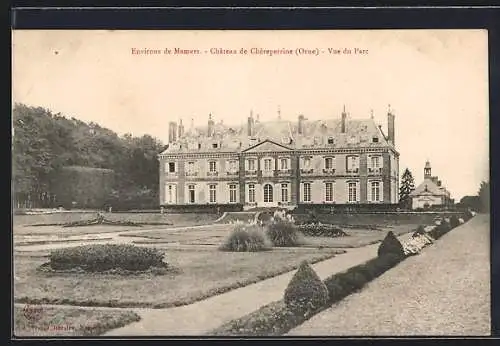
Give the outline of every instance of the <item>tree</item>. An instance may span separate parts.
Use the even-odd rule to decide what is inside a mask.
[[[481,202],[479,196],[465,196],[463,197],[462,197],[459,203],[459,207],[474,210],[476,211],[481,209]]]
[[[479,188],[478,195],[480,203],[480,211],[483,212],[489,212],[490,210],[490,182],[488,181],[489,182],[482,181]]]
[[[410,208],[411,206],[411,200],[409,196],[411,192],[415,190],[414,179],[412,175],[412,174],[408,168],[406,168],[402,176],[400,189],[399,194],[399,202],[402,207],[406,208]]]
[[[156,155],[162,151],[163,145],[159,140],[148,135],[133,138],[130,134],[120,137],[114,132],[95,123],[88,123],[72,118],[67,118],[62,115],[40,107],[32,107],[15,103],[12,114],[12,173],[14,204],[18,207],[46,207],[58,205],[57,196],[60,190],[61,180],[67,167],[97,168],[113,170],[115,179],[111,183],[113,192],[107,196],[117,204],[121,199],[129,201],[132,208],[135,204],[145,207],[154,208],[158,201],[159,164]]]

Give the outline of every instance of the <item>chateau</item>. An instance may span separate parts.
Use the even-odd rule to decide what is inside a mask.
[[[257,207],[276,207],[293,208],[299,206],[328,206],[352,204],[394,204],[398,203],[399,155],[395,147],[395,117],[390,108],[387,115],[387,136],[374,121],[373,116],[363,120],[351,119],[344,109],[340,118],[310,121],[300,114],[297,121],[282,120],[279,112],[276,120],[262,122],[251,113],[244,126],[235,127],[215,122],[210,114],[206,128],[189,128],[186,132],[182,123],[169,122],[169,146],[159,155],[160,167],[160,205],[170,209],[209,206],[229,210],[245,210]]]
[[[446,207],[451,205],[455,202],[450,197],[450,193],[442,184],[441,180],[436,176],[432,176],[430,163],[428,160],[424,167],[424,180],[415,190],[410,193],[412,204],[412,209],[425,208],[432,206],[442,206]]]

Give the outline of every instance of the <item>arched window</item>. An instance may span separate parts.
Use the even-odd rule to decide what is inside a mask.
[[[273,189],[271,184],[265,184],[264,187],[264,203],[269,203],[273,202]]]

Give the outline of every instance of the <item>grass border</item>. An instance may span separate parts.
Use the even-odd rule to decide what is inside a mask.
[[[130,310],[125,311],[108,311],[112,313],[109,318],[101,319],[96,323],[89,325],[79,325],[78,327],[71,330],[73,335],[68,336],[99,336],[107,332],[142,320],[141,316],[137,312]],[[20,335],[15,336],[21,338],[28,337],[32,337],[36,336],[28,333],[22,334],[23,329],[17,331]],[[71,311],[79,310],[93,312],[92,310],[84,308],[74,307]],[[44,335],[43,338],[52,337],[67,337],[62,335]],[[61,313],[69,309],[64,309],[55,307],[51,307],[51,309],[59,310]],[[16,332],[16,328],[21,328],[16,326],[16,321],[14,321],[13,332]],[[50,324],[47,329],[41,328],[38,330],[49,331]],[[62,327],[68,323],[62,323]],[[31,327],[37,329],[34,325]],[[116,317],[112,315],[116,313]]]
[[[406,259],[413,255],[403,255],[384,254],[375,257],[362,264],[350,268],[342,272],[333,275],[323,280],[328,289],[329,297],[327,304],[313,311],[302,309],[291,310],[282,299],[263,306],[257,310],[239,318],[227,322],[205,334],[207,336],[281,336],[285,334],[318,313],[332,306],[348,296],[363,289],[369,283],[387,271],[395,267]],[[439,229],[437,240],[453,229],[443,219],[441,227],[437,226],[427,233],[429,234],[436,229]],[[464,223],[467,223],[472,217],[467,219]]]
[[[298,268],[299,264],[286,266],[280,270],[260,275],[254,278],[236,282],[225,286],[215,288],[207,291],[197,296],[177,300],[172,302],[164,303],[160,302],[156,303],[146,302],[121,302],[118,300],[78,300],[66,298],[55,299],[53,298],[32,298],[27,296],[15,297],[14,303],[34,304],[69,305],[87,307],[105,307],[128,308],[148,308],[159,309],[177,307],[188,305],[211,297],[225,293],[232,290],[240,288],[271,278],[287,273]],[[331,252],[318,257],[310,262],[312,264],[327,260],[345,252]]]

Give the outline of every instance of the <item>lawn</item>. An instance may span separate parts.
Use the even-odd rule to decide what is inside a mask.
[[[147,274],[135,276],[126,276],[95,274],[50,274],[37,271],[37,267],[47,261],[47,257],[21,255],[17,254],[14,258],[15,286],[15,302],[32,303],[64,304],[88,306],[152,307],[159,308],[186,305],[226,291],[253,283],[296,269],[302,260],[316,262],[333,257],[343,250],[325,249],[275,250],[256,253],[244,253],[222,252],[215,249],[177,250],[167,250],[166,260],[174,266],[181,269],[181,273],[174,273],[158,276]]]
[[[103,310],[75,308],[66,308],[49,307],[38,305],[32,306],[14,306],[14,333],[17,337],[36,336],[91,336],[100,335],[112,329],[121,327],[133,322],[139,321],[140,317],[135,313],[131,311],[121,310]]]
[[[399,236],[412,231],[418,227],[418,225],[404,224],[406,225],[400,225],[388,227],[387,226],[379,230],[355,229],[344,229],[344,232],[349,235],[346,237],[305,237],[305,244],[302,246],[311,247],[345,248],[356,248],[376,243],[383,240],[389,231],[391,231],[397,236]]]
[[[92,213],[61,213],[59,214],[33,215],[16,215],[13,217],[14,235],[57,235],[61,237],[85,234],[116,232],[147,229],[162,229],[176,227],[203,225],[209,224],[213,222],[217,219],[217,215],[211,214],[193,214],[189,213],[181,214],[125,213],[105,213],[105,218],[114,221],[127,221],[151,223],[150,225],[145,225],[141,227],[129,226],[103,225],[72,227],[63,227],[56,225],[70,222],[95,219],[96,214]],[[172,225],[155,225],[155,223],[169,223]]]
[[[201,213],[162,214],[160,213],[103,213],[105,218],[114,221],[126,221],[152,223],[171,223],[175,226],[200,225],[215,221],[219,216],[215,214]],[[76,212],[74,213],[59,213],[49,214],[27,215],[13,215],[13,225],[53,224],[65,223],[77,221],[96,219],[97,213],[88,213]]]
[[[147,243],[151,244],[158,243],[175,243],[183,245],[210,245],[219,246],[227,236],[233,226],[229,225],[213,225],[207,229],[197,230],[197,229],[178,231],[174,230],[155,230],[146,232],[142,231],[127,233],[126,236],[140,237],[144,238],[133,242],[135,243]],[[337,248],[353,248],[368,245],[383,240],[389,230],[398,236],[414,230],[419,225],[403,224],[405,225],[387,226],[379,230],[357,229],[343,229],[350,236],[344,237],[304,237],[304,242],[302,247],[312,247],[316,248],[320,247]]]

